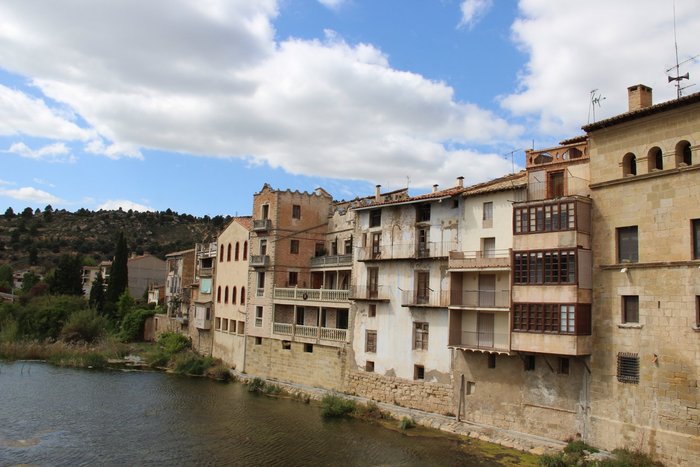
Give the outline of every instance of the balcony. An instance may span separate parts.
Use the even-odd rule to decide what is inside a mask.
[[[194,320],[194,324],[195,328],[205,330],[210,330],[211,328],[211,320],[208,320],[204,318],[196,317]]]
[[[311,260],[311,268],[329,267],[352,266],[352,255],[350,254],[348,255],[322,256],[314,257]]]
[[[290,336],[292,340],[296,337],[337,342],[347,342],[348,336],[348,329],[331,328],[303,325],[297,325],[289,323],[273,322],[273,333],[282,336]]]
[[[214,268],[212,267],[200,267],[198,271],[198,276],[201,277],[211,277],[213,276]]]
[[[264,293],[265,289],[261,287],[257,287],[256,290],[255,296],[258,297],[264,297]]]
[[[419,291],[410,290],[406,291],[402,291],[401,304],[404,307],[447,307],[449,304],[449,292],[445,291],[434,291],[430,290],[426,291]]]
[[[350,291],[349,298],[351,300],[387,301],[389,301],[390,295],[388,287],[379,285],[377,286],[353,286]]]
[[[449,252],[449,268],[455,270],[509,270],[511,266],[511,249],[505,250],[469,251],[453,251]]]
[[[298,288],[275,288],[273,294],[273,298],[277,300],[320,302],[347,302],[349,299],[350,291],[342,289],[320,289]]]
[[[510,312],[500,312],[473,310],[450,309],[448,321],[448,347],[467,350],[487,352],[510,353]]]
[[[450,294],[450,307],[496,309],[510,309],[510,289],[503,290],[453,290]]]
[[[359,248],[358,253],[358,261],[386,260],[407,259],[434,258],[447,258],[450,251],[455,249],[456,245],[454,242],[414,242],[412,243],[401,243],[374,245],[367,246]]]
[[[269,265],[269,261],[270,261],[269,255],[251,255],[250,258],[250,266],[253,267],[266,267]]]
[[[255,232],[263,232],[267,231],[271,229],[271,224],[272,224],[270,219],[259,219],[257,220],[253,220],[253,224],[252,229]]]
[[[511,338],[511,348],[518,351],[577,356],[590,354],[592,350],[592,336],[591,305],[586,303],[572,304],[531,304],[515,303],[513,307],[513,318]]]
[[[195,245],[196,252],[196,256],[198,260],[206,258],[213,258],[217,256],[217,245],[216,241],[211,243],[199,243]]]
[[[453,347],[468,350],[490,351],[501,352],[509,352],[510,348],[509,337],[509,333],[480,332],[478,331],[461,331],[459,342],[450,342],[449,347]]]

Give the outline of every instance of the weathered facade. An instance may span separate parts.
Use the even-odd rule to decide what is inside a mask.
[[[700,456],[700,322],[700,93],[652,106],[651,89],[642,85],[629,87],[630,111],[624,114],[586,126],[590,146],[591,197],[593,201],[593,334],[590,399],[590,443],[604,448],[626,447],[645,451],[675,465],[693,465]]]
[[[155,285],[164,284],[166,276],[166,265],[164,261],[150,254],[130,257],[127,262],[128,274],[128,287],[130,295],[136,299],[141,299],[150,286]]]

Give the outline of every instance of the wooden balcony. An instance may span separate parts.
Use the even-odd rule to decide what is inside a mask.
[[[250,258],[250,266],[253,267],[267,267],[269,264],[270,259],[269,255],[251,255]]]
[[[257,220],[253,220],[252,230],[255,232],[264,232],[270,230],[271,228],[272,222],[271,224],[271,219],[255,219]]]
[[[307,339],[314,339],[318,341],[344,342],[348,342],[348,330],[346,329],[321,327],[317,326],[299,325],[289,323],[273,322],[273,334],[281,336],[289,336],[293,341],[295,337]]]
[[[449,307],[481,309],[510,309],[510,289],[504,290],[453,290],[450,294]]]
[[[351,291],[344,289],[321,289],[299,288],[295,287],[293,288],[275,288],[273,294],[274,300],[291,301],[328,302],[348,302]]]
[[[449,347],[452,347],[466,350],[493,351],[501,353],[508,353],[510,350],[509,333],[502,333],[471,331],[466,331],[462,330],[460,334],[460,339],[456,342],[450,342]]]
[[[448,267],[452,270],[509,270],[511,266],[511,249],[505,250],[471,251],[453,251],[449,252],[449,260]]]
[[[447,307],[449,304],[449,299],[450,295],[448,291],[431,291],[433,290],[423,291],[410,290],[406,291],[402,291],[401,304],[404,307]]]

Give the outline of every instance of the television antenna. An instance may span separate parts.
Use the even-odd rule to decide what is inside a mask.
[[[593,122],[597,121],[596,120],[595,111],[595,106],[601,107],[601,100],[605,100],[606,98],[602,96],[599,92],[597,95],[598,89],[594,89],[590,91],[590,101],[589,108],[588,123],[591,124],[591,112],[593,117]]]
[[[682,91],[694,85],[692,84],[685,86],[680,85],[683,79],[689,80],[689,73],[687,72],[683,75],[680,74],[680,66],[686,63],[693,61],[700,56],[700,54],[689,58],[679,63],[677,38],[676,27],[676,21],[675,0],[673,3],[673,14],[674,36],[674,40],[676,64],[665,71],[668,73],[675,69],[675,76],[671,75],[667,77],[669,83],[675,81],[675,85],[677,93],[677,98],[682,97]]]
[[[510,157],[512,168],[512,172],[510,173],[514,174],[515,173],[514,166],[514,154],[517,152],[523,150],[521,149],[515,149],[513,150],[502,155],[505,157]]]

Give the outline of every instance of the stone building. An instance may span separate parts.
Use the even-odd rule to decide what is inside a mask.
[[[226,364],[235,369],[243,370],[245,359],[245,336],[247,323],[247,311],[246,307],[250,291],[248,284],[249,239],[252,222],[251,217],[234,217],[218,236],[219,254],[216,263],[215,276],[214,331],[212,355],[223,360]]]
[[[628,88],[629,112],[585,126],[590,150],[591,197],[593,201],[593,344],[591,350],[590,419],[589,442],[603,448],[624,447],[641,450],[657,456],[669,464],[686,465],[697,463],[700,450],[700,299],[700,92],[652,106],[652,89],[642,85]]]
[[[129,292],[132,298],[139,299],[144,298],[145,292],[153,285],[164,284],[166,276],[165,261],[162,260],[150,254],[145,254],[131,257],[127,260],[128,276],[128,284]]]
[[[213,340],[212,325],[214,310],[213,298],[214,294],[214,275],[216,270],[217,246],[216,242],[209,243],[196,243],[194,251],[194,274],[192,282],[189,287],[190,293],[190,300],[187,325],[183,327],[192,340],[193,347],[201,354],[212,355]]]
[[[163,332],[181,332],[189,335],[188,329],[190,317],[190,307],[192,295],[192,286],[194,282],[195,266],[195,248],[166,254],[166,273],[164,302],[163,306],[165,313],[154,315],[154,333],[156,337]]]

